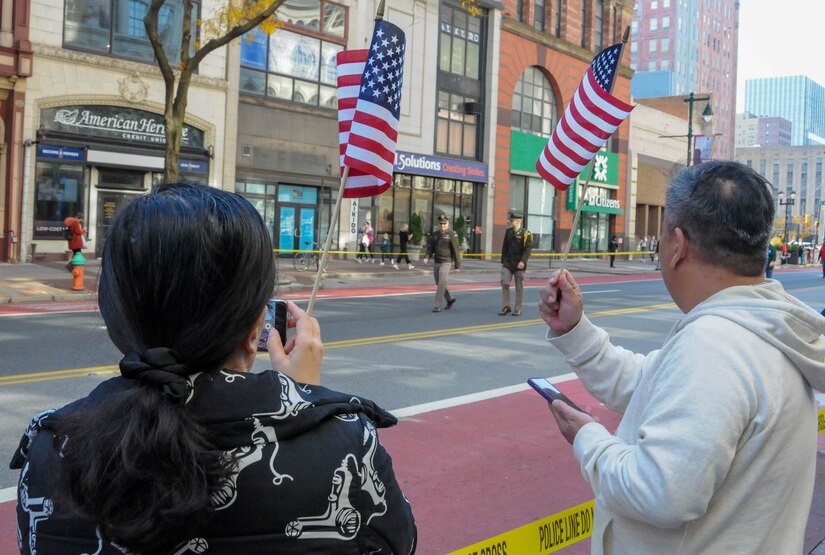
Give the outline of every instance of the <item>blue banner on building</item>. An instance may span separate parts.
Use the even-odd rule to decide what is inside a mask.
[[[81,148],[76,148],[45,145],[38,145],[37,150],[37,156],[40,158],[58,159],[72,161],[85,161],[85,149]]]
[[[464,160],[404,152],[398,151],[396,155],[394,172],[422,175],[475,182],[486,182],[488,176],[487,165],[482,163]]]
[[[194,173],[208,173],[208,163],[204,161],[189,160],[185,160],[181,159],[179,162],[179,170],[183,172]]]

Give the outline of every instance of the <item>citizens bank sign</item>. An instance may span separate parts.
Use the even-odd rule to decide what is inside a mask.
[[[126,107],[114,106],[78,105],[48,108],[41,111],[41,121],[46,131],[50,131],[87,136],[103,139],[118,139],[123,141],[164,145],[166,141],[165,136],[165,125],[163,116],[149,112]],[[185,147],[204,148],[204,132],[190,125],[183,125],[181,144]]]
[[[486,183],[488,173],[486,164],[470,161],[403,152],[399,151],[396,155],[394,172],[423,175],[460,180]]]

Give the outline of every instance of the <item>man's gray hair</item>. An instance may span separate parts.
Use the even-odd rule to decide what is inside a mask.
[[[696,166],[684,168],[674,176],[667,190],[664,218],[669,232],[678,227],[682,229],[700,259],[705,263],[723,267],[737,275],[748,276],[757,276],[765,272],[768,245],[774,220],[774,203],[769,182],[752,168],[733,161],[712,161]]]

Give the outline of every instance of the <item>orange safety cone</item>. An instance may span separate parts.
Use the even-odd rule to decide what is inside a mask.
[[[73,281],[72,288],[73,291],[85,291],[84,281],[85,271],[85,259],[79,251],[74,256],[71,261]]]

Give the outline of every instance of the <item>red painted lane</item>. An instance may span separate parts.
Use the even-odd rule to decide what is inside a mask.
[[[501,534],[592,499],[592,491],[582,478],[571,447],[561,435],[545,401],[531,390],[405,418],[398,426],[381,432],[381,439],[393,458],[396,474],[413,508],[419,528],[419,553],[428,555],[448,553]],[[593,407],[593,413],[612,430],[618,423],[619,416],[597,403],[577,380],[562,383],[559,387],[579,405]],[[565,554],[589,554],[589,540],[584,540],[566,550]]]
[[[570,445],[562,438],[545,402],[530,390],[496,398],[408,417],[394,428],[380,432],[382,441],[392,455],[396,473],[404,491],[412,504],[419,527],[419,555],[443,554],[503,533],[592,499],[592,492],[581,476]],[[594,415],[611,428],[617,424],[618,416],[597,404],[576,379],[558,386],[577,404],[594,407]],[[0,504],[0,554],[17,553],[14,501]],[[565,550],[566,555],[582,555],[589,552],[589,540],[585,540]]]
[[[16,501],[9,501],[11,502],[0,503],[0,555],[10,555],[19,553],[16,532]]]

